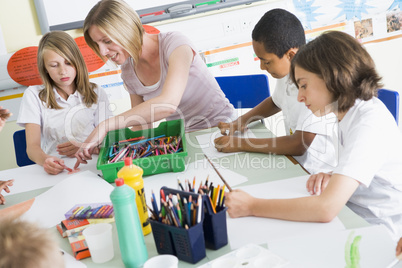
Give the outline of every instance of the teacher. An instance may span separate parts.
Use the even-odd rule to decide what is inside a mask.
[[[76,168],[80,164],[91,158],[90,149],[98,145],[102,142],[108,131],[130,127],[134,130],[152,127],[152,123],[163,119],[170,120],[184,118],[186,132],[208,128],[216,126],[221,121],[229,122],[235,119],[235,110],[223,93],[215,79],[209,71],[190,40],[179,32],[170,32],[154,34],[145,33],[143,26],[138,15],[126,2],[119,0],[100,0],[90,11],[85,20],[83,29],[86,42],[93,51],[105,61],[109,60],[116,64],[121,66],[122,76],[125,88],[129,92],[131,101],[131,109],[121,114],[100,123],[88,137],[76,154],[77,159]]]

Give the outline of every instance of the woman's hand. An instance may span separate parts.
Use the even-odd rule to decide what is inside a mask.
[[[326,188],[331,177],[331,174],[325,173],[317,173],[319,174],[314,174],[310,176],[306,184],[307,191],[312,195],[320,195],[325,189]]]
[[[92,158],[92,153],[97,150],[94,148],[97,147],[103,140],[106,137],[107,133],[105,122],[104,120],[103,122],[98,125],[92,132],[81,146],[77,151],[75,154],[77,161],[74,167],[76,170],[81,163],[87,164],[87,160],[91,160]]]
[[[79,147],[70,142],[67,142],[57,145],[57,151],[60,155],[64,155],[71,158],[74,157],[75,157],[75,153],[78,151]]]

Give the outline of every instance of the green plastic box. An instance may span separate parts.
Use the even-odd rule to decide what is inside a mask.
[[[124,161],[113,163],[108,163],[108,147],[115,142],[132,138],[144,136],[144,139],[155,137],[162,135],[171,136],[181,136],[182,150],[177,153],[168,154],[156,156],[150,156],[133,160],[133,164],[134,164],[142,168],[144,172],[143,176],[169,172],[179,172],[185,170],[185,158],[187,154],[184,124],[184,120],[180,119],[165,122],[161,122],[157,128],[140,130],[134,132],[127,128],[111,131],[107,135],[104,140],[101,147],[97,164],[97,169],[102,171],[103,178],[110,183],[113,183],[117,177],[117,173],[124,165]]]

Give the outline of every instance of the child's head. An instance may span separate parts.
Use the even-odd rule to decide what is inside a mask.
[[[52,235],[48,230],[39,228],[35,225],[31,223],[23,221],[6,219],[8,220],[0,220],[0,267],[19,268],[29,268],[33,267],[40,268],[47,268],[49,267],[60,268],[64,267],[64,259],[59,248],[57,243]]]
[[[330,110],[337,112],[345,112],[351,108],[354,104],[356,99],[368,100],[377,95],[377,90],[382,86],[380,83],[381,78],[376,71],[374,62],[369,54],[356,39],[345,33],[337,31],[332,31],[324,33],[301,48],[293,59],[291,67],[290,75],[293,81],[299,87],[299,101],[305,101],[306,105],[313,104],[308,100],[300,99],[301,95],[313,92],[313,95],[320,95],[327,94],[331,97],[327,104],[332,104]],[[313,86],[305,76],[311,77],[312,75],[320,80],[321,86]]]
[[[98,42],[109,44],[105,42],[112,42],[125,50],[133,58],[134,62],[137,62],[142,48],[144,30],[140,18],[133,8],[132,8],[125,2],[121,0],[101,0],[93,7],[85,18],[83,30],[86,42],[97,55],[105,60],[106,55],[99,47]],[[106,36],[105,40],[92,40],[90,33],[90,27],[96,27]]]
[[[53,90],[53,88],[57,88],[63,90],[63,87],[72,87],[82,94],[84,95],[84,100],[87,105],[94,104],[97,100],[96,94],[93,91],[93,85],[90,85],[87,68],[83,57],[74,39],[68,34],[62,31],[52,31],[44,34],[39,43],[37,58],[38,69],[43,83],[45,87],[39,96],[50,108],[59,109],[61,108],[56,102]],[[63,76],[69,78],[67,81],[61,80]],[[62,73],[64,72],[69,72],[66,74]]]
[[[253,45],[254,51],[261,61],[260,66],[262,70],[267,70],[274,78],[281,78],[285,76],[289,73],[290,63],[297,50],[306,43],[304,30],[302,24],[294,14],[282,9],[274,9],[265,13],[256,25],[252,33]]]

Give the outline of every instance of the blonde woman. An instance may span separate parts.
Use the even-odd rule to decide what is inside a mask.
[[[73,157],[78,149],[80,144],[99,123],[108,118],[111,114],[108,109],[109,103],[106,93],[95,84],[89,81],[87,69],[82,55],[77,45],[72,37],[63,31],[53,31],[44,35],[40,41],[37,58],[38,69],[44,85],[32,86],[28,87],[24,94],[17,123],[26,128],[27,152],[30,159],[43,167],[48,174],[58,174],[65,168],[62,156]]]
[[[186,131],[192,131],[216,126],[221,121],[232,121],[235,114],[234,109],[209,71],[189,39],[178,32],[170,32],[155,34],[145,33],[139,17],[135,11],[124,1],[114,0],[102,0],[93,7],[87,16],[84,23],[84,37],[89,46],[101,57],[105,60],[109,60],[121,66],[123,83],[130,94],[131,109],[100,124],[87,139],[85,144],[76,155],[78,160],[76,166],[91,158],[88,150],[100,144],[108,131],[129,127],[137,129],[148,128],[152,123],[163,119],[170,120],[182,118],[185,122]]]

